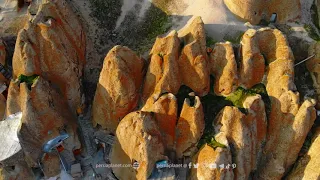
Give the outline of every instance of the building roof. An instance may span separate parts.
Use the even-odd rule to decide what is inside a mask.
[[[22,150],[21,147],[17,134],[21,121],[22,117],[22,113],[21,112],[8,116],[5,120],[1,121],[0,122],[0,138],[1,142],[0,151],[0,163],[3,163],[9,159],[13,158],[16,154],[20,154],[19,152]]]

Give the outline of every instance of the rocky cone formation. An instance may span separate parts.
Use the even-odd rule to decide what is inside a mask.
[[[314,106],[315,105],[314,101],[307,100],[300,105],[299,94],[297,91],[293,80],[294,76],[294,60],[293,55],[284,35],[278,30],[266,29],[258,30],[257,36],[260,50],[265,57],[268,65],[267,70],[266,87],[271,103],[271,111],[269,115],[268,124],[267,141],[265,149],[266,155],[265,153],[266,161],[264,167],[259,175],[262,178],[269,178],[280,179],[295,161],[302,146],[307,134],[310,130],[316,117]]]
[[[151,58],[147,73],[146,74],[145,81],[142,94],[142,100],[145,104],[146,108],[150,106],[159,98],[162,93],[171,92],[169,93],[177,94],[179,89],[181,85],[181,82],[179,74],[179,69],[178,62],[180,47],[180,41],[176,32],[177,31],[171,31],[167,36],[163,37],[157,37],[154,45],[150,53]]]
[[[83,68],[85,61],[85,33],[77,17],[73,13],[65,1],[54,0],[43,4],[39,8],[39,13],[33,17],[19,33],[17,38],[15,50],[13,58],[13,77],[16,78],[22,74],[28,76],[36,74],[52,82],[62,92],[62,96],[69,104],[70,108],[75,115],[77,109],[81,104],[81,79]]]
[[[150,175],[156,162],[166,158],[164,155],[164,149],[163,140],[154,115],[148,112],[136,111],[138,112],[133,112],[124,117],[121,122],[120,122],[116,132],[117,141],[112,151],[113,155],[111,157],[111,163],[116,164],[123,163],[127,164],[131,164],[136,161],[139,163],[139,166],[135,172],[132,168],[113,168],[113,171],[116,176],[121,179],[147,179]]]
[[[65,1],[54,0],[46,2],[39,7],[39,12],[26,24],[25,28],[20,31],[18,35],[13,60],[13,79],[10,83],[6,111],[7,116],[14,113],[22,112],[22,122],[18,133],[18,137],[27,163],[29,167],[38,167],[38,160],[41,159],[43,145],[52,139],[58,136],[62,133],[69,133],[69,138],[64,141],[64,148],[70,152],[81,147],[77,134],[76,115],[77,108],[81,106],[81,81],[82,71],[85,61],[84,57],[85,51],[85,35],[80,23]],[[55,176],[60,173],[60,162],[58,157],[53,157],[49,154],[49,158],[42,159],[45,165],[44,170],[45,177],[50,177]]]
[[[294,60],[291,50],[285,37],[279,30],[267,28],[256,30],[250,29],[243,36],[240,47],[240,57],[238,66],[231,43],[217,43],[212,51],[206,52],[206,44],[203,24],[200,18],[194,18],[178,35],[174,31],[165,36],[158,37],[150,54],[151,58],[142,92],[142,102],[141,111],[132,112],[123,118],[116,130],[117,141],[114,146],[111,158],[113,163],[128,163],[136,161],[143,165],[136,172],[132,167],[126,170],[118,168],[113,170],[119,179],[143,179],[149,176],[156,161],[166,159],[172,151],[176,153],[176,158],[193,157],[193,163],[199,163],[200,167],[191,171],[190,179],[247,179],[251,178],[268,179],[281,179],[293,165],[308,133],[315,119],[314,100],[306,100],[301,104],[293,79],[294,75]],[[206,96],[210,92],[208,96],[224,98],[228,105],[222,109],[216,117],[205,117],[202,100],[202,96]],[[221,163],[234,163],[238,166],[234,170],[216,169],[211,170],[200,166],[203,163]],[[96,108],[104,108],[108,111],[112,111],[113,107],[106,104],[96,103],[107,96],[95,97]],[[107,89],[119,79],[107,80],[103,74],[100,78],[100,84],[105,83]],[[182,95],[181,85],[189,86],[193,92],[187,96]],[[131,91],[135,106],[139,92],[135,87]],[[133,54],[127,61],[141,62]],[[199,140],[206,142],[196,154]],[[128,84],[122,84],[112,91],[118,92]],[[135,77],[140,81],[141,73],[136,76],[128,76],[125,80]],[[184,44],[179,57],[179,44]],[[105,65],[109,60],[111,50],[105,61]],[[136,63],[130,70],[134,69],[141,63]],[[214,77],[210,87],[210,74]],[[140,148],[141,143],[149,149]],[[115,70],[128,71],[117,67]],[[215,99],[208,103],[217,103]],[[112,119],[105,119],[105,123]],[[138,125],[147,123],[151,125]],[[173,157],[172,161],[177,160]]]
[[[226,42],[228,43],[217,43],[214,48],[212,54],[211,52],[209,60],[210,66],[210,70],[211,74],[215,77],[214,92],[217,95],[224,95],[224,96],[228,95],[233,92],[237,88],[238,84],[237,66],[236,62],[232,45],[230,42]]]
[[[232,148],[233,162],[237,164],[237,168],[234,171],[234,179],[248,179],[250,174],[258,169],[257,165],[261,158],[266,136],[267,124],[264,104],[260,96],[256,95],[257,96],[250,96],[243,102],[244,106],[248,111],[247,115],[243,114],[239,109],[235,107],[231,107],[227,106],[219,114],[214,122],[215,132],[219,132],[218,136],[224,136],[228,139],[229,144]]]
[[[158,126],[163,137],[164,142],[167,142],[163,145],[165,145],[167,150],[174,150],[175,148],[175,141],[176,131],[175,127],[177,123],[178,114],[178,108],[177,99],[173,94],[169,93],[163,95],[154,103],[150,109],[146,109],[146,105],[142,110],[143,111],[153,112]]]
[[[306,154],[301,158],[299,160],[295,166],[292,172],[289,174],[288,179],[291,180],[310,179],[319,179],[320,175],[320,161],[319,163],[320,156],[319,152],[320,144],[320,138],[319,133],[320,135],[320,131],[318,128],[318,130],[313,138],[311,146]]]
[[[178,63],[179,67],[180,75],[183,84],[191,88],[198,96],[202,96],[206,95],[209,91],[210,87],[210,82],[207,57],[206,48],[206,37],[205,32],[204,25],[200,17],[197,17],[189,23],[179,32],[179,36],[182,40],[184,45]]]
[[[300,0],[284,0],[280,1],[274,0],[267,1],[259,0],[224,0],[225,5],[229,8],[230,11],[239,17],[243,19],[248,21],[253,24],[257,24],[263,19],[268,21],[273,13],[277,14],[277,22],[281,23],[285,23],[287,21],[301,16],[300,4]]]
[[[140,86],[142,85],[143,77],[144,60],[137,56],[133,51],[126,47],[116,46],[109,52],[105,59],[102,71],[101,70],[99,81],[96,92],[92,108],[92,119],[95,127],[98,124],[102,126],[102,128],[107,129],[109,132],[114,133],[120,121],[124,116],[133,111],[136,107],[138,103]]]
[[[264,74],[265,74],[265,60],[262,53],[261,54],[260,50],[256,35],[256,31],[251,29],[251,30],[246,31],[246,33],[242,36],[241,43],[241,54],[242,56],[240,70],[240,81],[242,85],[243,86],[247,88],[251,88],[255,85],[261,82],[262,82]]]
[[[177,156],[178,158],[182,158],[184,156],[189,156],[193,154],[197,149],[195,149],[203,133],[205,124],[204,123],[204,117],[203,108],[199,97],[197,95],[194,100],[193,105],[191,105],[190,99],[185,99],[177,125],[176,130],[177,128],[176,137],[176,150]]]
[[[61,98],[56,98],[61,96],[50,83],[41,77],[39,77],[31,86],[25,82],[11,82],[9,90],[7,109],[7,113],[10,114],[16,113],[22,111],[22,123],[19,132],[19,136],[20,143],[24,152],[25,158],[30,167],[38,167],[38,158],[41,157],[43,145],[48,141],[57,136],[62,132],[67,132],[70,136],[66,141],[65,139],[66,144],[65,148],[71,151],[80,148],[80,143],[77,137],[75,119],[68,109],[68,104]],[[57,166],[53,167],[56,163],[54,163],[46,170],[50,171],[46,175],[48,178],[59,174],[60,170],[59,160]],[[51,161],[50,157],[47,161]],[[46,163],[50,165],[50,162]]]

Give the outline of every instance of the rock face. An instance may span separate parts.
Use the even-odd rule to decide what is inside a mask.
[[[273,13],[277,13],[277,22],[284,23],[289,20],[297,18],[301,15],[300,4],[300,0],[284,0],[280,1],[274,0],[267,1],[261,0],[224,0],[225,5],[228,7],[230,11],[239,17],[243,19],[248,21],[253,24],[257,24],[263,19],[268,21]]]
[[[62,92],[63,98],[67,101],[72,112],[74,115],[76,113],[76,109],[81,105],[81,84],[82,71],[85,61],[85,33],[77,17],[73,13],[65,1],[54,0],[52,1],[48,1],[39,7],[39,13],[31,20],[26,24],[25,28],[20,31],[18,35],[13,60],[13,79],[17,78],[21,74],[29,76],[36,74],[52,82]]]
[[[165,37],[158,37],[150,53],[151,59],[147,73],[145,79],[142,96],[142,100],[144,103],[147,102],[153,104],[154,100],[158,98],[163,93],[170,93],[177,94],[181,84],[179,72],[178,60],[179,56],[180,46],[180,41],[177,35],[176,31],[173,31]]]
[[[129,164],[137,161],[140,165],[139,169],[127,168],[113,168],[114,174],[120,179],[144,179],[148,178],[156,162],[171,157],[170,161],[180,160],[184,157],[194,157],[193,163],[199,163],[200,168],[191,170],[190,179],[281,179],[290,169],[296,160],[307,135],[315,120],[315,101],[310,99],[300,102],[299,94],[294,83],[294,58],[285,36],[278,29],[263,28],[258,30],[250,29],[242,36],[239,59],[235,59],[235,54],[231,43],[216,43],[215,47],[212,52],[206,51],[205,34],[201,18],[196,18],[178,33],[174,31],[165,36],[158,37],[150,54],[151,58],[142,93],[140,111],[131,112],[136,109],[139,98],[139,89],[143,79],[143,61],[127,48],[117,46],[108,53],[104,63],[104,68],[101,73],[93,108],[94,122],[111,131],[116,129],[116,141],[113,147],[111,162],[117,164]],[[236,163],[237,168],[230,170],[201,167],[201,163],[223,163]],[[218,115],[214,112],[213,122],[209,121],[210,117],[203,117],[211,107],[222,109]],[[214,92],[207,97],[202,105],[200,97],[207,95],[210,89],[210,75],[214,76]],[[179,89],[181,85],[188,86],[195,93],[189,93],[188,98],[182,97]],[[205,118],[208,125],[212,124],[214,137],[209,143],[206,136],[211,134],[205,128]],[[265,13],[263,9],[288,1],[276,2],[277,1],[266,2],[267,6],[256,14]],[[198,151],[197,146],[200,139],[206,141],[210,146],[206,145]],[[227,148],[217,147],[213,148],[214,140],[223,144]],[[168,156],[169,152],[176,152],[176,157]],[[284,17],[279,13],[279,21],[292,16]],[[317,72],[314,61],[311,72]],[[266,88],[260,89],[261,82]],[[317,49],[315,46],[312,50],[316,53]],[[184,45],[180,51],[180,44]],[[235,91],[237,88],[244,91]]]
[[[18,133],[18,137],[27,162],[30,167],[38,167],[38,159],[42,153],[42,148],[45,143],[51,139],[59,135],[63,131],[67,132],[70,136],[70,137],[64,141],[69,145],[64,147],[72,152],[72,150],[81,148],[76,132],[76,121],[72,114],[69,110],[67,102],[63,99],[59,93],[55,91],[54,87],[47,81],[40,76],[31,86],[25,82],[21,83],[18,81],[14,82],[12,81],[9,88],[7,111],[8,115],[22,111],[22,122]],[[50,175],[55,175],[60,173],[60,166],[54,166],[57,168],[52,168],[47,169],[51,171]]]
[[[249,88],[250,88],[255,85],[262,82],[264,74],[265,74],[265,60],[263,56],[260,51],[256,36],[256,30],[252,29],[249,29],[243,36],[241,42],[241,53],[240,51],[242,58],[241,57],[240,74],[240,81],[244,87]]]
[[[310,60],[306,62],[307,67],[309,71],[313,81],[313,85],[317,93],[317,100],[318,98],[317,105],[317,109],[320,109],[320,101],[319,103],[320,97],[320,63],[320,52],[319,54],[320,48],[320,43],[318,42],[316,42],[312,44],[309,49],[309,56],[315,55],[315,57]]]
[[[102,71],[101,71],[99,80],[92,108],[92,114],[93,122],[95,126],[98,124],[109,131],[109,132],[114,133],[121,119],[136,108],[139,98],[139,91],[143,81],[144,60],[137,56],[133,51],[126,47],[117,46],[110,50],[105,59]]]
[[[13,170],[11,166],[3,168],[0,169],[0,179],[3,180],[13,180],[11,179],[20,180],[33,180],[36,178],[31,170],[25,162],[23,163],[20,162],[20,163],[13,167],[15,168]]]
[[[43,169],[45,177],[53,177],[57,175],[61,172],[60,164],[60,160],[58,156],[53,154],[54,155],[49,155],[46,157],[45,158],[43,162]]]
[[[183,41],[185,45],[181,53],[179,60],[179,69],[183,84],[191,88],[198,96],[202,96],[206,95],[209,91],[210,87],[210,82],[208,64],[207,60],[206,45],[206,37],[203,23],[200,17],[198,17],[193,20],[183,29],[179,32],[179,36]]]
[[[225,148],[221,148],[219,147],[215,149],[205,144],[193,158],[193,164],[197,164],[199,166],[196,168],[192,168],[190,176],[190,179],[193,180],[207,179],[214,180],[227,180],[234,179],[233,171],[231,171],[223,169],[210,167],[210,164],[216,164],[217,166],[221,164],[232,164],[231,154],[229,149]]]
[[[300,105],[299,94],[296,89],[293,79],[294,75],[294,66],[293,68],[294,59],[290,48],[283,34],[279,30],[263,29],[258,31],[259,45],[262,54],[264,54],[268,64],[267,72],[266,87],[271,103],[271,111],[269,115],[268,126],[267,141],[265,151],[265,162],[262,163],[264,167],[260,173],[260,178],[265,179],[280,179],[288,169],[295,161],[302,146],[307,134],[311,128],[316,117],[314,108],[315,102],[311,100],[307,100]]]
[[[236,88],[238,84],[237,66],[236,62],[232,45],[230,42],[226,42],[228,43],[217,43],[214,48],[212,53],[210,54],[209,63],[210,61],[211,70],[210,70],[212,75],[213,74],[215,78],[214,89],[215,94],[219,95],[223,95],[225,96],[233,92]]]
[[[136,171],[131,168],[113,168],[114,174],[120,179],[147,179],[151,173],[156,162],[167,158],[164,155],[164,147],[163,142],[160,131],[157,125],[155,118],[152,113],[147,112],[137,111],[138,112],[133,112],[124,117],[117,128],[116,132],[117,142],[112,151],[111,159],[111,163],[119,164],[121,162],[126,162],[130,164],[136,161],[140,164]],[[119,144],[121,145],[119,148]],[[134,175],[130,176],[127,175]]]
[[[293,170],[288,177],[289,180],[310,179],[319,179],[320,175],[320,155],[318,151],[319,151],[320,145],[320,138],[319,133],[320,135],[320,131],[318,128],[318,130],[315,134],[313,141],[307,154],[306,154],[300,159],[299,160],[296,166]]]
[[[153,112],[155,116],[155,119],[162,135],[165,142],[166,142],[165,145],[167,150],[174,150],[175,148],[174,144],[175,140],[175,129],[177,121],[178,115],[178,106],[176,97],[172,94],[170,93],[162,96],[154,103],[151,109],[142,108],[142,111],[146,111]]]
[[[81,147],[76,131],[77,127],[76,122],[76,109],[81,106],[81,83],[82,71],[85,61],[84,57],[86,44],[84,31],[78,19],[73,13],[65,1],[52,0],[44,2],[39,8],[38,12],[26,25],[19,33],[17,38],[15,50],[13,57],[13,79],[10,83],[6,111],[7,116],[14,113],[22,112],[22,122],[19,129],[18,136],[24,155],[25,160],[29,167],[38,167],[38,160],[42,152],[43,145],[52,139],[64,132],[69,133],[69,138],[64,141],[64,148],[70,152]],[[44,159],[43,163],[47,165],[44,169],[45,176],[54,176],[60,173],[60,162],[55,158]]]
[[[205,124],[204,121],[204,117],[203,108],[199,97],[197,96],[196,96],[193,104],[192,105],[190,99],[185,99],[177,125],[176,146],[176,153],[178,158],[180,158],[184,156],[190,156],[196,150],[196,146],[203,133]]]
[[[219,133],[224,135],[227,139],[231,147],[231,151],[234,158],[233,162],[237,164],[237,168],[234,169],[234,173],[235,179],[248,179],[250,174],[258,169],[257,165],[260,160],[262,156],[262,149],[263,149],[266,137],[267,123],[265,111],[265,107],[260,95],[247,97],[243,104],[243,105],[248,111],[247,115],[243,114],[238,108],[234,107],[226,106],[220,113],[214,123],[215,131]]]

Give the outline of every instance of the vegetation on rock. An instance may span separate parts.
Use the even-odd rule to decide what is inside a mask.
[[[21,83],[26,83],[28,86],[30,90],[31,88],[31,87],[36,81],[39,77],[38,75],[34,75],[28,76],[22,74],[18,77],[18,81]]]

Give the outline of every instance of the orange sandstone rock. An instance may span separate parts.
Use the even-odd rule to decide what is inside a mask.
[[[196,168],[193,167],[191,170],[190,179],[193,180],[205,179],[216,180],[229,180],[234,178],[234,176],[233,171],[228,170],[219,168],[219,165],[223,164],[227,165],[228,164],[232,164],[232,160],[230,150],[227,148],[222,148],[218,147],[214,149],[206,144],[199,151],[193,158],[193,164],[195,164],[199,166]],[[215,168],[209,166],[216,163],[217,167]]]
[[[277,22],[284,23],[289,20],[297,18],[301,15],[300,2],[299,0],[281,0],[283,1],[273,0],[266,1],[262,0],[224,0],[224,2],[230,11],[239,17],[248,21],[253,24],[257,24],[263,19],[269,21],[272,14],[275,13],[277,14]]]
[[[139,91],[143,80],[143,76],[144,60],[137,56],[133,51],[126,47],[116,46],[111,49],[105,58],[102,71],[101,71],[92,108],[92,119],[95,127],[98,124],[110,132],[114,133],[120,120],[125,116],[136,108],[138,102],[139,96]]]
[[[176,137],[176,153],[178,158],[179,158],[193,154],[196,149],[196,146],[203,133],[205,125],[204,121],[204,117],[203,108],[199,97],[195,96],[194,104],[192,106],[190,100],[191,99],[185,99],[179,119],[178,118]]]
[[[19,33],[17,38],[15,50],[13,58],[13,78],[17,78],[21,74],[29,76],[35,74],[40,75],[44,78],[52,82],[62,93],[62,97],[67,101],[74,115],[76,114],[77,107],[81,105],[81,89],[80,80],[82,76],[83,67],[85,63],[85,47],[86,47],[84,30],[81,25],[76,15],[72,11],[65,1],[56,1],[47,1],[39,7],[39,13],[33,17]]]
[[[320,175],[320,156],[319,152],[320,144],[320,138],[319,133],[320,135],[320,130],[318,129],[313,138],[312,143],[307,153],[298,161],[296,166],[295,167],[289,175],[287,179],[291,180],[310,179],[319,179]]]
[[[81,148],[76,131],[76,120],[70,111],[67,102],[62,99],[60,94],[54,89],[50,83],[41,77],[39,77],[32,85],[30,90],[26,83],[19,84],[19,81],[15,82],[11,82],[8,95],[8,100],[7,113],[10,114],[22,111],[22,122],[19,130],[18,137],[27,162],[30,167],[38,167],[38,159],[42,152],[42,147],[46,142],[59,135],[61,131],[65,131],[71,136],[65,140],[66,143],[65,148],[72,152],[72,150]],[[50,169],[53,171],[60,172],[60,169]]]
[[[222,135],[226,137],[228,141],[230,146],[232,147],[231,152],[234,158],[233,163],[237,163],[237,167],[234,171],[235,179],[248,179],[251,173],[258,169],[258,164],[262,156],[262,150],[264,146],[266,138],[267,127],[267,123],[265,111],[265,107],[260,95],[256,95],[254,96],[250,96],[246,98],[243,104],[244,108],[246,108],[248,112],[247,115],[243,114],[238,108],[234,107],[226,106],[219,114],[214,122],[215,132],[217,132],[219,137]]]
[[[179,32],[179,36],[183,41],[185,45],[181,53],[179,60],[179,69],[183,84],[191,88],[198,96],[202,96],[206,95],[209,91],[210,87],[210,79],[207,58],[206,47],[206,43],[204,25],[200,17],[196,17],[191,21]]]
[[[178,109],[177,99],[176,98],[173,94],[169,93],[169,94],[162,95],[153,105],[151,109],[146,110],[148,109],[143,108],[142,111],[146,111],[153,112],[158,126],[165,142],[166,142],[165,145],[168,150],[172,150],[176,147],[174,147],[175,135],[175,130],[176,124],[178,117],[177,113]]]
[[[215,94],[220,95],[224,95],[224,96],[228,95],[234,91],[237,87],[238,83],[237,66],[236,62],[232,45],[230,42],[226,42],[228,43],[217,43],[214,48],[212,53],[210,54],[209,61],[210,59],[211,74],[213,74],[215,78],[214,89]]]
[[[126,179],[128,173],[135,176],[128,179],[136,179],[140,180],[147,179],[151,173],[154,167],[156,162],[167,158],[164,155],[164,147],[162,137],[155,118],[152,113],[148,112],[136,111],[129,114],[123,118],[116,130],[116,135],[118,146],[114,146],[114,151],[116,147],[121,152],[113,151],[111,157],[111,163],[127,162],[129,158],[132,163],[136,161],[140,164],[137,170],[133,172],[131,168],[124,168],[124,170],[113,168],[115,175],[120,179]],[[125,156],[120,157],[121,154],[125,154]],[[121,146],[122,151],[120,150],[119,143]]]
[[[241,43],[241,56],[242,54],[239,76],[240,74],[240,81],[243,86],[247,88],[250,88],[257,84],[262,82],[264,74],[265,74],[265,60],[263,56],[260,51],[259,46],[256,35],[256,30],[252,29],[251,29],[247,31],[246,31],[242,38]]]
[[[153,99],[157,99],[163,93],[170,93],[177,94],[181,84],[179,72],[178,60],[179,56],[180,46],[180,41],[175,30],[170,33],[164,37],[157,37],[156,41],[150,53],[151,59],[148,70],[146,74],[143,90],[142,96],[142,100],[145,104],[147,102],[152,103]],[[148,98],[152,98],[151,100],[147,100]]]
[[[300,107],[299,93],[296,91],[296,87],[293,80],[294,76],[294,59],[285,37],[279,30],[263,29],[258,31],[258,41],[260,50],[265,56],[268,63],[266,83],[266,88],[271,101],[271,111],[269,115],[266,147],[264,161],[261,162],[262,169],[259,173],[259,178],[266,179],[280,179],[295,161],[306,137],[315,119],[315,111],[314,107],[315,103],[313,100],[305,100]]]

